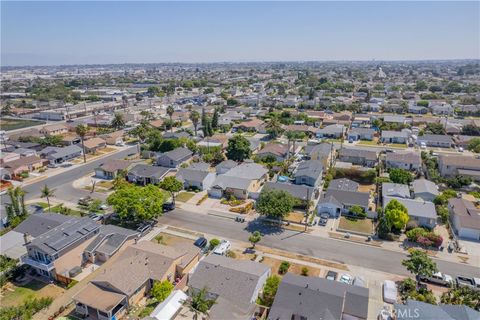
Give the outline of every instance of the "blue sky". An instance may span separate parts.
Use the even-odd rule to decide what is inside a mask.
[[[480,2],[247,2],[39,2],[1,2],[1,65],[40,65],[114,63],[253,61],[358,60],[399,60],[480,58]]]

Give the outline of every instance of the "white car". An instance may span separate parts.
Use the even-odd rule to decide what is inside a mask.
[[[228,250],[229,250],[231,246],[230,242],[226,240],[222,240],[218,246],[217,245],[213,251],[213,254],[221,255],[225,255]]]
[[[347,274],[342,274],[339,279],[338,281],[346,284],[352,284],[353,278],[351,275]]]
[[[463,147],[459,147],[458,150],[458,152],[464,152],[464,148]]]
[[[383,284],[383,300],[388,303],[392,304],[397,302],[397,288],[395,282],[390,280],[385,280]]]

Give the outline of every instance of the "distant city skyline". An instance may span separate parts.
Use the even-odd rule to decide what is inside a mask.
[[[480,2],[359,2],[126,2],[45,2],[1,1],[1,66],[87,64],[153,63],[165,63],[182,62],[189,63],[287,61],[390,60],[427,60],[480,59]]]

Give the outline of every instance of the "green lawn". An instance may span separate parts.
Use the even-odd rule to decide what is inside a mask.
[[[15,287],[14,291],[5,290],[2,297],[0,301],[0,305],[6,306],[17,305],[26,299],[31,298],[35,298],[39,290],[46,286],[41,281],[33,280],[25,285],[20,287]]]
[[[188,192],[182,192],[177,195],[175,199],[180,202],[186,202],[192,198],[195,194],[196,193]]]
[[[0,125],[2,128],[2,130],[8,131],[18,129],[39,125],[45,124],[45,122],[43,121],[38,121],[19,119],[1,119],[0,121]]]
[[[76,216],[81,216],[83,212],[85,215],[86,213],[84,212],[79,210],[71,209],[70,208],[69,215]],[[35,204],[41,207],[47,212],[48,212],[48,203],[46,202],[38,202]],[[51,206],[51,212],[56,213],[60,213],[60,211],[61,205]]]
[[[370,141],[366,140],[362,140],[357,143],[360,145],[378,145],[377,141]]]
[[[373,224],[371,219],[359,219],[355,220],[351,219],[347,219],[346,217],[341,216],[340,219],[338,227],[340,229],[355,232],[366,233],[370,234],[373,230]]]

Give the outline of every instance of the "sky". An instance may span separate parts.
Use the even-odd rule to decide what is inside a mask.
[[[443,1],[415,2],[223,2],[153,2],[110,1],[106,2],[80,2],[68,1],[46,2],[1,1],[1,66],[28,65],[94,64],[119,63],[292,61],[355,60],[480,59],[480,2],[447,2]]]

